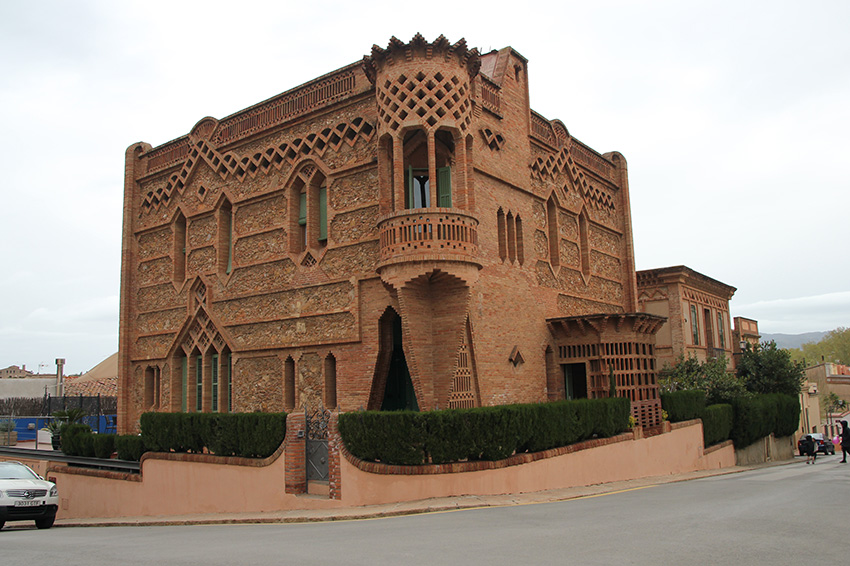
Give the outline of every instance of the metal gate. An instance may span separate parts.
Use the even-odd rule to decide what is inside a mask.
[[[328,425],[331,414],[330,410],[321,407],[311,413],[305,409],[306,425],[306,454],[307,480],[327,482],[329,478],[328,449]]]

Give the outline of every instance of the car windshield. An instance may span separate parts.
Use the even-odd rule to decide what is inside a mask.
[[[38,476],[27,467],[19,464],[9,463],[4,463],[0,462],[0,479],[38,479]]]

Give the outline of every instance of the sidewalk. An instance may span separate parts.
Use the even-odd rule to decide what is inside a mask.
[[[794,459],[763,464],[667,475],[589,486],[528,493],[482,496],[460,496],[368,506],[337,509],[313,510],[289,510],[276,512],[256,513],[207,514],[152,517],[131,517],[100,519],[57,519],[55,526],[60,527],[117,526],[149,526],[294,523],[334,521],[381,518],[424,513],[443,512],[468,509],[553,502],[592,497],[639,489],[649,488],[664,484],[742,472],[761,468],[794,463]]]

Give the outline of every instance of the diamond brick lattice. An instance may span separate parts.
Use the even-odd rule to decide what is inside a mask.
[[[379,117],[392,131],[398,130],[402,123],[414,116],[430,127],[435,127],[447,114],[461,130],[466,131],[471,124],[471,104],[469,98],[469,87],[467,82],[456,76],[445,76],[439,71],[433,74],[420,71],[416,75],[409,77],[402,73],[395,81],[388,79],[378,87]]]

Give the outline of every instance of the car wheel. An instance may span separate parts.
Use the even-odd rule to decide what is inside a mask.
[[[46,517],[35,520],[36,527],[39,529],[48,529],[53,526],[55,519],[55,515],[50,517]]]
[[[4,527],[5,523],[5,521],[0,521],[0,529],[2,529]]]

